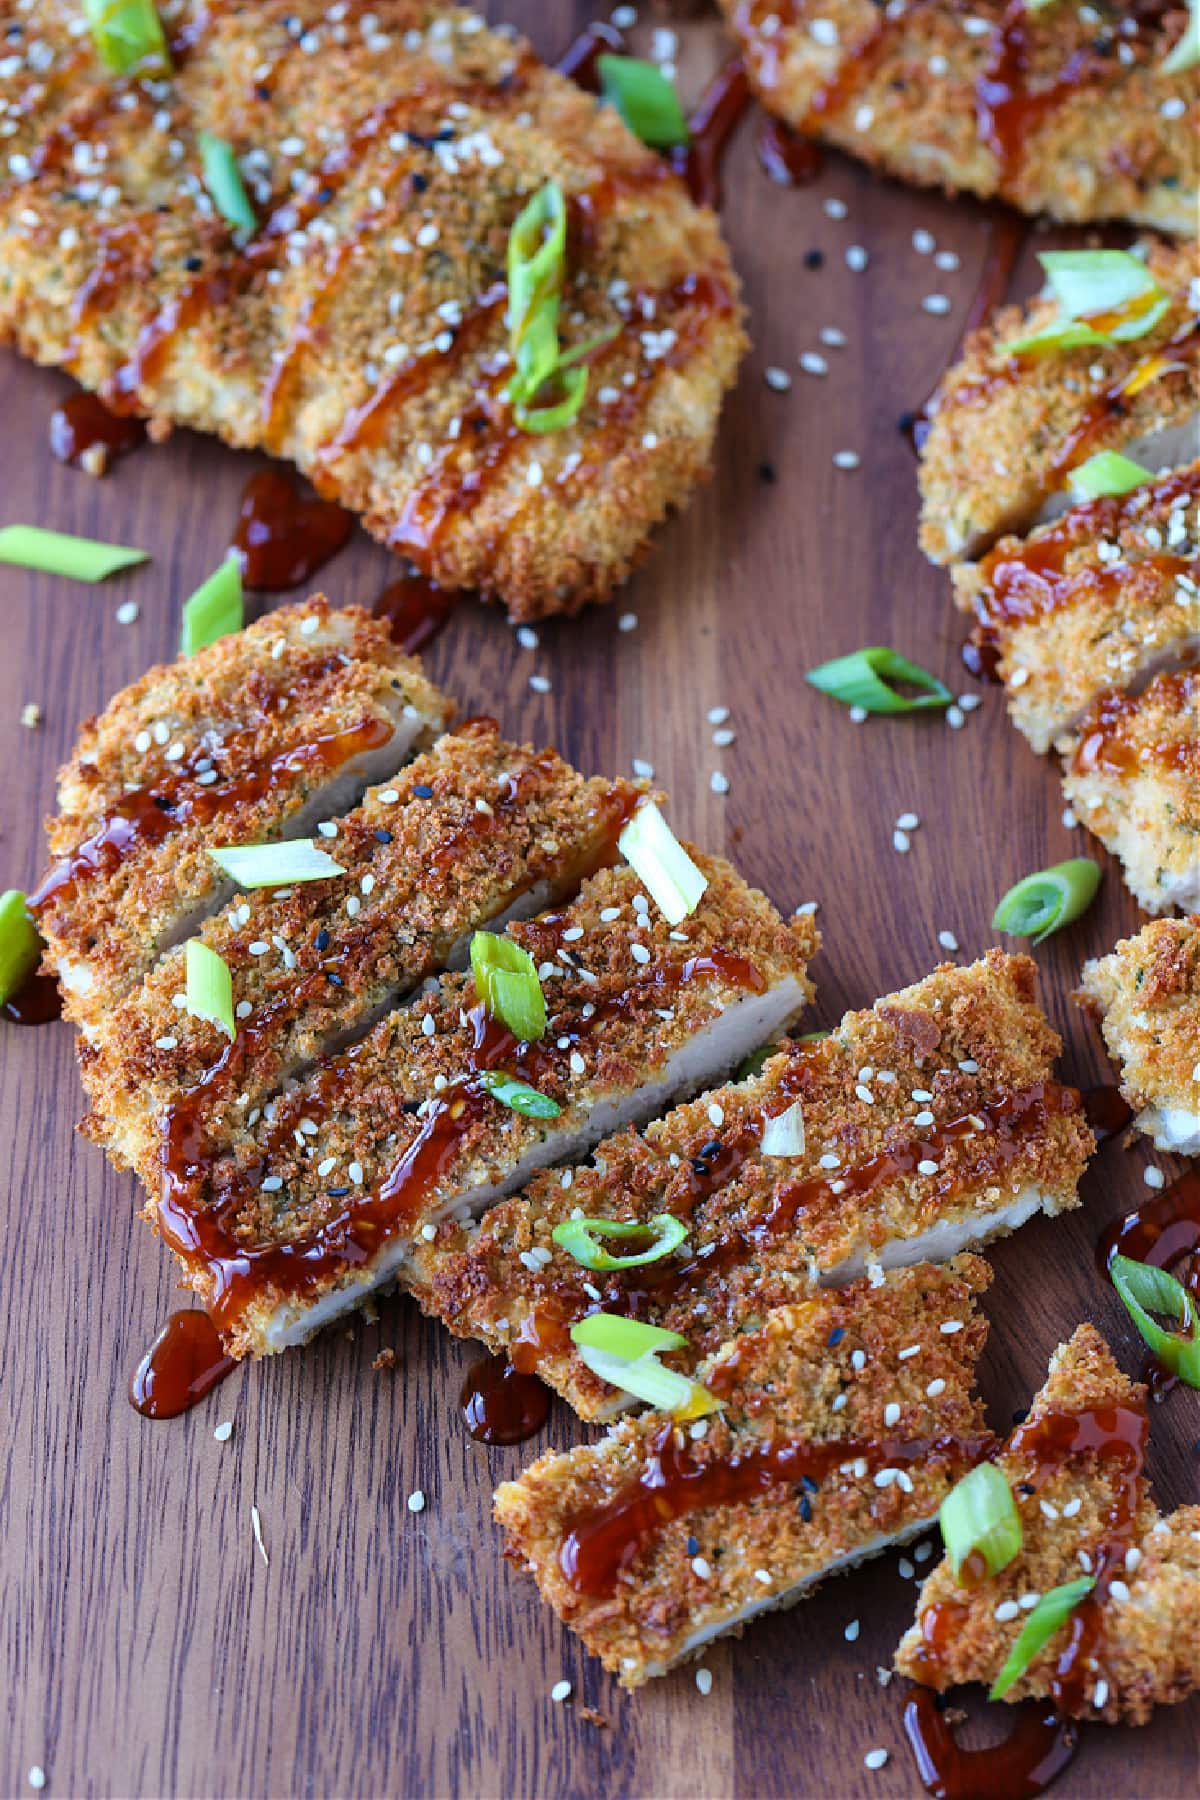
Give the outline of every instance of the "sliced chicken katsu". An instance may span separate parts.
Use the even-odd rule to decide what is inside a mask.
[[[240,895],[199,933],[229,967],[237,995],[237,1038],[231,1050],[207,1022],[186,1013],[184,948],[169,953],[142,985],[98,1022],[80,1059],[94,1109],[88,1128],[120,1166],[133,1165],[152,1192],[158,1183],[161,1115],[182,1092],[202,1091],[204,1135],[212,1145],[241,1130],[247,1110],[260,1106],[322,1052],[341,1048],[429,976],[465,959],[466,939],[474,928],[539,910],[577,889],[583,879],[616,857],[616,838],[640,798],[635,784],[584,779],[552,752],[508,745],[490,720],[475,720],[446,737],[345,818],[324,824],[320,842],[345,872],[334,878]]]
[[[1061,734],[1075,727],[1088,707],[1111,689],[1135,693],[1159,670],[1200,661],[1200,460],[1161,476],[1124,496],[1101,498],[1079,505],[1022,540],[1006,536],[977,564],[958,564],[953,571],[956,601],[978,618],[978,637],[996,650],[1012,719],[1037,751],[1046,752]]]
[[[1148,267],[1172,304],[1145,335],[1114,343],[1009,355],[1003,346],[1049,326],[1059,315],[1052,298],[1036,298],[1028,308],[1006,307],[967,339],[964,358],[947,373],[930,408],[930,426],[921,454],[921,547],[936,564],[981,554],[1005,532],[1028,530],[1045,507],[1060,505],[1072,471],[1101,449],[1117,449],[1155,469],[1194,459],[1200,446],[1200,289],[1196,284],[1196,247],[1153,243],[1147,254]]]
[[[1095,1328],[1083,1324],[1051,1360],[1049,1376],[1025,1420],[1010,1437],[995,1462],[1010,1484],[1024,1537],[1016,1558],[974,1587],[959,1586],[947,1561],[935,1568],[920,1590],[916,1622],[902,1641],[895,1660],[898,1671],[936,1689],[998,1678],[1036,1596],[1088,1576],[1096,1583],[1002,1697],[1012,1702],[1049,1695],[1059,1713],[1114,1723],[1144,1724],[1155,1705],[1179,1702],[1200,1685],[1200,1506],[1185,1506],[1165,1519],[1158,1514],[1142,1471],[1148,1428],[1145,1389],[1124,1377]]]
[[[89,1034],[165,953],[226,902],[234,887],[207,854],[208,847],[305,836],[355,800],[370,782],[390,775],[446,725],[453,707],[392,644],[386,627],[355,607],[337,612],[318,596],[272,613],[193,655],[152,669],[85,724],[75,754],[58,775],[58,814],[46,822],[53,867],[31,900],[72,1019]]]
[[[762,103],[797,129],[832,143],[907,181],[1005,199],[1022,210],[1077,221],[1119,218],[1195,235],[1200,165],[1200,78],[1195,69],[1172,75],[1162,68],[1187,25],[1187,7],[1179,0],[1145,0],[1134,9],[1101,0],[1095,6],[1053,5],[1036,9],[1011,0],[973,0],[969,8],[941,0],[721,0]]]
[[[537,1176],[528,1191],[489,1210],[476,1229],[445,1221],[435,1241],[417,1250],[405,1280],[423,1306],[459,1335],[477,1336],[545,1379],[585,1418],[606,1417],[631,1401],[592,1372],[571,1339],[569,1327],[595,1310],[630,1315],[686,1337],[664,1360],[686,1373],[770,1308],[804,1296],[814,1282],[835,1283],[928,1258],[940,1259],[1017,1227],[1040,1209],[1052,1215],[1077,1205],[1076,1187],[1093,1144],[1076,1092],[1051,1080],[1052,1059],[1061,1046],[1035,1003],[1033,962],[994,951],[968,969],[945,965],[924,981],[851,1015],[823,1041],[788,1045],[753,1079],[718,1090],[653,1122],[641,1136],[630,1130],[599,1145],[591,1167]],[[554,1228],[573,1218],[649,1222],[666,1214],[687,1225],[687,1238],[663,1260],[612,1273],[589,1269],[552,1238]],[[780,1155],[769,1150],[772,1120],[795,1126]],[[598,1240],[612,1255],[645,1247]]]
[[[182,1094],[163,1114],[162,1187],[146,1214],[184,1264],[186,1282],[202,1299],[234,1353],[273,1351],[303,1340],[400,1270],[414,1241],[452,1213],[464,1219],[524,1184],[539,1167],[585,1154],[602,1136],[727,1073],[755,1044],[794,1021],[812,994],[805,970],[819,939],[808,916],[786,926],[764,897],[746,886],[728,864],[693,853],[709,884],[695,911],[675,928],[648,912],[636,873],[625,866],[596,873],[564,910],[507,926],[508,936],[528,951],[539,970],[548,1012],[547,1033],[536,1043],[518,1043],[477,1001],[470,976],[448,974],[340,1055],[329,1056],[265,1108],[227,1109],[221,1122],[226,1149],[215,1154],[205,1137],[203,1088]],[[220,1068],[215,1026],[209,1066]]]
[[[1084,967],[1079,999],[1101,1019],[1104,1041],[1120,1071],[1122,1092],[1136,1113],[1136,1125],[1162,1149],[1191,1155],[1200,1154],[1200,918],[1157,920]]]
[[[763,1611],[793,1604],[821,1580],[927,1528],[953,1483],[991,1446],[972,1382],[988,1326],[974,1308],[991,1275],[983,1261],[966,1255],[943,1267],[922,1264],[888,1276],[879,1288],[863,1282],[778,1308],[700,1367],[701,1378],[722,1409],[689,1427],[653,1411],[618,1424],[601,1443],[544,1456],[494,1496],[508,1556],[534,1576],[544,1598],[625,1686],[636,1687]]]
[[[633,138],[616,113],[539,63],[525,43],[465,10],[422,0],[379,0],[367,11],[310,0],[268,0],[240,8],[194,0],[164,8],[174,65],[170,79],[137,81],[110,77],[78,30],[78,7],[61,0],[38,8],[45,115],[29,78],[33,49],[13,51],[1,93],[19,108],[0,197],[0,335],[33,359],[66,368],[115,408],[197,428],[287,458],[445,587],[497,594],[517,617],[576,609],[626,577],[655,527],[708,469],[719,404],[744,348],[737,284],[713,213],[696,207],[665,162]],[[520,429],[506,389],[513,372],[505,268],[511,229],[528,201],[553,180],[567,203],[560,350],[585,354],[589,385],[580,411],[557,428]],[[204,132],[235,152],[257,223],[251,232],[228,225],[205,189]]]

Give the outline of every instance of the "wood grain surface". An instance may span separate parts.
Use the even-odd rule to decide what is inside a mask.
[[[135,1188],[72,1132],[81,1107],[68,1029],[0,1030],[0,1121],[9,1161],[0,1256],[0,1377],[8,1426],[0,1483],[0,1791],[20,1794],[38,1764],[53,1795],[913,1795],[919,1786],[901,1731],[902,1683],[877,1684],[915,1599],[890,1556],[711,1651],[707,1699],[687,1669],[628,1698],[599,1671],[499,1555],[489,1495],[532,1454],[585,1435],[559,1404],[534,1445],[492,1452],[469,1440],[457,1417],[459,1382],[474,1354],[397,1299],[306,1349],[240,1371],[187,1418],[151,1425],[125,1403],[128,1374],[176,1299],[169,1260],[135,1217]],[[995,689],[958,733],[936,720],[853,723],[803,684],[803,670],[832,653],[889,641],[966,691],[947,580],[917,553],[914,466],[896,416],[921,400],[953,349],[987,244],[988,217],[974,205],[906,192],[832,156],[814,186],[783,192],[759,171],[749,121],[728,160],[725,217],[751,309],[754,349],[724,419],[714,479],[614,606],[543,631],[537,651],[522,650],[499,612],[466,604],[428,654],[429,670],[469,709],[494,711],[510,732],[557,743],[583,769],[620,772],[641,756],[671,793],[675,827],[737,860],[783,907],[818,899],[825,938],[814,1027],[928,971],[947,928],[970,958],[990,943],[993,901],[1020,874],[1090,847],[1062,824],[1058,783],[1009,728]],[[251,461],[186,434],[135,455],[99,484],[52,461],[48,417],[66,382],[5,355],[0,361],[2,516],[146,546],[154,562],[97,590],[0,569],[0,760],[4,883],[31,886],[42,865],[41,820],[79,721],[177,644],[181,601],[221,556]],[[1033,1225],[998,1248],[983,1380],[996,1428],[1027,1402],[1055,1345],[1084,1317],[1096,1320],[1132,1372],[1140,1346],[1091,1258],[1102,1225],[1141,1196],[1147,1148],[1108,1147],[1089,1171],[1084,1211]],[[1196,1793],[1200,1703],[1194,1699],[1134,1733],[1093,1728],[1055,1793],[1159,1799]],[[1069,1075],[1093,1080],[1103,1060],[1069,998],[1082,961],[1138,923],[1115,869],[1107,866],[1099,902],[1082,923],[1038,951],[1045,1004],[1066,1038]],[[1200,1403],[1186,1390],[1154,1413],[1151,1470],[1163,1505],[1200,1499]],[[335,600],[371,602],[393,573],[387,555],[359,532],[323,578]],[[505,0],[488,12],[516,21],[553,57],[591,12],[566,0]],[[713,18],[689,8],[680,28],[680,86],[693,96],[727,51]],[[828,324],[847,333],[823,380],[796,366]],[[962,262],[944,273],[911,247],[920,226]],[[715,751],[706,712],[729,706],[737,743]],[[907,856],[892,850],[894,820],[910,808],[922,819]],[[1001,1729],[972,1692],[980,1742]],[[269,1567],[254,1546],[250,1507],[259,1507]],[[768,365],[791,371],[790,393],[767,387]],[[954,302],[947,317],[921,309],[935,290]],[[865,273],[846,268],[850,244],[870,251]],[[27,701],[45,711],[37,731],[19,723]],[[395,1372],[371,1370],[382,1347],[395,1347]],[[862,1765],[873,1746],[891,1753],[878,1774]],[[839,449],[860,453],[853,473],[832,465]],[[132,626],[113,617],[126,598],[141,608]],[[1015,286],[1030,289],[1034,235]],[[549,1699],[562,1676],[575,1688],[565,1706]],[[832,195],[849,207],[840,223],[822,209]],[[727,797],[709,789],[717,766],[730,777]]]

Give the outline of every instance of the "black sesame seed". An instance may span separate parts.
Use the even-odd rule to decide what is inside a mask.
[[[334,189],[327,185],[319,189],[317,197],[320,202],[326,204],[334,198]]]
[[[916,422],[916,413],[906,410],[900,414],[897,420],[897,429],[902,436],[910,436]]]
[[[689,1536],[687,1540],[687,1553],[690,1557],[699,1554],[699,1540],[694,1536]]]
[[[414,796],[425,799],[433,797],[433,789],[429,786],[425,784],[415,784],[412,791]]]
[[[350,1191],[349,1187],[344,1186],[327,1190],[327,1197],[334,1198],[338,1198],[345,1197]]]
[[[185,259],[185,269],[189,272],[197,272],[203,267],[203,260],[200,256],[192,254]]]
[[[393,837],[391,832],[381,828],[376,830],[374,834],[377,841],[384,844],[392,843]]]
[[[812,1504],[807,1494],[802,1494],[800,1498],[799,1507],[800,1514],[802,1521],[806,1523],[811,1522],[813,1514]]]
[[[842,1341],[845,1335],[845,1331],[843,1327],[839,1326],[833,1329],[830,1333],[827,1342],[829,1347],[833,1347]]]
[[[411,182],[412,188],[414,192],[419,194],[425,192],[428,186],[428,179],[422,173],[416,172],[412,175]]]
[[[1035,1488],[1033,1484],[1026,1482],[1022,1482],[1017,1484],[1017,1491],[1026,1497],[1031,1496],[1036,1492]]]
[[[814,1478],[806,1474],[801,1477],[801,1485],[809,1494],[818,1492],[818,1484]]]
[[[825,259],[824,253],[819,249],[814,248],[806,252],[803,259],[806,267],[813,270],[819,269],[823,266]]]
[[[332,971],[327,971],[327,978],[331,984],[340,987],[344,985],[341,977]]]
[[[764,463],[759,465],[757,473],[760,480],[767,484],[774,484],[777,479],[777,473],[774,466],[770,463]]]
[[[165,812],[171,812],[173,809],[173,804],[171,800],[164,796],[154,795],[153,800],[154,804],[161,810]]]
[[[272,92],[271,88],[265,84],[256,84],[255,91],[256,97],[261,101],[266,102],[270,100]]]
[[[699,1152],[700,1157],[706,1159],[710,1159],[715,1156],[720,1152],[721,1146],[720,1140],[713,1139],[705,1143],[701,1148]]]
[[[330,934],[327,928],[322,928],[318,933],[315,942],[315,946],[318,952],[324,952],[327,948],[330,941]]]

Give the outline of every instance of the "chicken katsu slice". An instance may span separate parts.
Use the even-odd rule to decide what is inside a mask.
[[[1200,1155],[1200,918],[1155,920],[1133,936],[1119,942],[1109,954],[1084,965],[1079,1001],[1099,1018],[1106,1047],[1120,1071],[1122,1094],[1136,1112],[1135,1124],[1162,1150]]]
[[[357,608],[334,610],[321,595],[265,616],[245,630],[150,672],[116,696],[102,715],[85,722],[74,756],[59,773],[57,815],[46,823],[53,864],[32,902],[72,1019],[89,1035],[162,956],[230,898],[234,887],[207,854],[209,847],[302,837],[355,801],[369,783],[387,777],[437,736],[450,717],[452,705],[392,643],[385,626]]]
[[[359,809],[325,827],[320,842],[344,873],[325,880],[251,892],[230,902],[199,934],[227,965],[238,994],[236,1044],[218,1046],[210,1024],[186,1013],[185,949],[170,951],[140,986],[101,1020],[80,1056],[83,1078],[94,1108],[87,1127],[119,1166],[134,1166],[150,1189],[157,1185],[161,1116],[182,1090],[203,1089],[205,1137],[222,1144],[225,1121],[238,1130],[248,1108],[259,1107],[321,1054],[338,1050],[444,966],[463,966],[471,931],[541,910],[576,890],[584,878],[616,858],[619,831],[638,803],[640,790],[633,783],[585,780],[552,751],[506,744],[493,721],[477,718],[442,739],[387,786],[371,789]]]
[[[1047,327],[1058,317],[1056,300],[1040,296],[1027,307],[1006,307],[967,339],[964,356],[944,377],[930,409],[930,427],[922,449],[919,480],[922,498],[921,548],[937,564],[984,553],[1004,533],[1028,530],[1044,510],[1061,506],[1072,470],[1101,450],[1117,450],[1155,470],[1194,460],[1200,443],[1200,291],[1195,284],[1195,247],[1151,243],[1147,265],[1172,305],[1142,337],[1112,343],[1008,356],[1003,346]]]
[[[1034,530],[1025,540],[1004,537],[980,563],[959,563],[952,572],[957,603],[977,617],[977,638],[995,649],[1013,721],[1038,752],[1045,752],[1108,689],[1136,693],[1160,670],[1182,668],[1200,660],[1200,463],[1200,459],[1148,482],[1127,495],[1093,500]]]
[[[745,346],[738,286],[714,214],[693,204],[666,162],[629,133],[618,113],[538,62],[526,43],[459,7],[422,0],[389,0],[333,18],[326,0],[270,0],[237,9],[191,0],[170,10],[174,68],[169,81],[118,80],[71,45],[77,92],[71,105],[48,102],[43,131],[11,153],[0,199],[0,337],[39,362],[64,367],[116,409],[206,431],[286,458],[442,585],[501,597],[515,617],[536,617],[607,596],[645,551],[650,533],[708,470],[719,407]],[[580,409],[524,429],[507,391],[513,369],[506,266],[511,229],[531,198],[553,180],[565,198],[567,227],[558,331],[562,353],[583,356],[589,381]],[[204,132],[233,148],[256,219],[254,230],[234,229],[214,206],[205,183]],[[549,390],[535,408],[545,416],[560,396]],[[48,25],[69,9],[48,5]]]
[[[675,928],[647,910],[638,875],[628,867],[603,869],[561,910],[507,926],[507,935],[530,953],[539,971],[549,1020],[541,1040],[521,1044],[478,1003],[470,975],[447,974],[345,1051],[322,1059],[284,1094],[260,1109],[228,1109],[221,1120],[225,1149],[215,1153],[205,1137],[203,1086],[182,1094],[163,1116],[162,1185],[146,1210],[235,1354],[270,1352],[301,1341],[400,1271],[413,1245],[451,1213],[465,1219],[523,1185],[540,1166],[580,1157],[603,1136],[726,1074],[756,1043],[793,1023],[812,994],[806,971],[819,939],[810,917],[788,924],[724,862],[692,853],[709,883],[695,910]],[[220,1069],[215,1026],[211,1069]]]
[[[1096,1583],[1003,1696],[1009,1702],[1051,1696],[1059,1713],[1111,1723],[1145,1724],[1154,1706],[1180,1701],[1200,1685],[1200,1506],[1186,1506],[1164,1519],[1153,1502],[1143,1470],[1148,1428],[1145,1388],[1126,1379],[1094,1326],[1083,1324],[1053,1355],[1047,1381],[994,1461],[1011,1487],[1023,1534],[1019,1552],[1004,1568],[971,1587],[958,1585],[948,1560],[935,1567],[920,1590],[916,1620],[896,1652],[897,1671],[936,1689],[997,1679],[1036,1597],[1088,1576]]]
[[[1077,1185],[1093,1143],[1076,1094],[1050,1078],[1059,1043],[1035,1002],[1033,962],[994,950],[968,969],[945,964],[925,980],[854,1014],[820,1042],[788,1044],[754,1079],[726,1087],[600,1144],[589,1167],[537,1176],[524,1193],[496,1205],[472,1228],[448,1219],[433,1242],[417,1247],[404,1284],[457,1335],[478,1337],[557,1389],[584,1419],[607,1417],[633,1402],[593,1373],[570,1337],[570,1326],[597,1309],[631,1316],[682,1335],[687,1343],[663,1359],[685,1374],[771,1307],[804,1297],[814,1282],[835,1284],[922,1260],[941,1260],[1017,1227],[1040,1210],[1052,1215],[1078,1205]],[[584,1266],[552,1237],[571,1218],[650,1222],[667,1214],[686,1225],[687,1237],[661,1261],[609,1272]],[[596,1240],[609,1255],[636,1254],[654,1240],[652,1231],[641,1241]],[[795,1127],[777,1155],[764,1132]]]
[[[794,1604],[818,1582],[928,1528],[948,1490],[991,1446],[972,1381],[988,1328],[974,1303],[991,1278],[983,1260],[966,1255],[945,1266],[922,1264],[888,1275],[878,1288],[864,1282],[778,1307],[700,1366],[699,1376],[722,1409],[689,1427],[655,1411],[618,1423],[601,1443],[544,1456],[496,1492],[495,1507],[508,1558],[530,1573],[559,1617],[627,1688],[637,1687],[762,1612]]]
[[[1200,172],[1200,80],[1195,69],[1172,75],[1161,67],[1187,26],[1187,7],[1171,0],[1130,8],[1105,0],[1084,9],[1060,4],[1036,10],[1001,0],[973,0],[969,8],[934,0],[721,0],[761,103],[798,130],[839,146],[887,173],[918,184],[1002,198],[1022,210],[1072,221],[1122,219],[1194,236]]]

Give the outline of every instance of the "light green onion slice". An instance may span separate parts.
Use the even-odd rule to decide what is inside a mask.
[[[1097,862],[1086,858],[1075,858],[1025,877],[1008,890],[997,905],[992,922],[993,928],[1015,936],[1029,936],[1036,944],[1081,916],[1091,904],[1100,882],[1101,871]]]
[[[611,54],[599,56],[597,66],[604,99],[615,106],[626,124],[644,144],[660,150],[686,145],[689,140],[688,128],[681,104],[673,84],[654,63],[636,58]]]
[[[1144,1341],[1163,1365],[1189,1387],[1200,1388],[1200,1342],[1196,1309],[1192,1297],[1179,1281],[1165,1270],[1118,1255],[1109,1264],[1109,1273],[1117,1292]],[[1171,1332],[1160,1326],[1150,1315],[1153,1311],[1171,1318],[1182,1327],[1182,1332]]]
[[[1161,66],[1161,72],[1170,75],[1181,74],[1200,64],[1200,0],[1189,0],[1189,19],[1181,36]]]
[[[190,597],[182,608],[181,655],[191,655],[207,645],[240,631],[244,624],[244,606],[241,570],[238,561],[230,556]]]
[[[83,10],[98,52],[105,64],[116,73],[165,74],[171,71],[171,62],[161,22],[152,0],[83,0]]]
[[[996,1465],[984,1461],[962,1478],[944,1499],[939,1510],[939,1525],[955,1578],[962,1583],[964,1566],[970,1579],[982,1564],[988,1577],[999,1573],[1020,1551],[1023,1540],[1021,1522],[1008,1482]]]
[[[809,671],[805,678],[809,684],[848,706],[858,707],[868,713],[895,714],[948,706],[953,698],[951,690],[927,671],[887,647],[875,646],[827,662]],[[922,691],[912,697],[897,692],[889,683],[901,681]]]
[[[345,870],[311,838],[267,844],[209,848],[206,854],[241,887],[248,890],[297,884],[325,879],[344,874]]]
[[[556,1225],[552,1233],[552,1240],[571,1255],[581,1266],[594,1270],[610,1270],[637,1267],[657,1261],[679,1246],[686,1239],[687,1229],[682,1221],[670,1214],[660,1214],[644,1222],[586,1218],[566,1220]],[[594,1241],[597,1237],[624,1240],[648,1237],[654,1239],[647,1249],[627,1255],[613,1255]]]
[[[114,573],[149,560],[147,552],[32,526],[16,524],[0,529],[0,562],[92,583],[100,582]]]
[[[673,927],[695,911],[708,885],[707,879],[673,834],[655,803],[647,800],[641,804],[619,836],[617,848],[648,888],[657,906]]]
[[[512,1110],[533,1118],[554,1118],[561,1114],[562,1108],[556,1101],[503,1071],[487,1071],[480,1077],[481,1085],[500,1103]]]
[[[43,943],[27,907],[26,895],[19,890],[9,890],[0,895],[0,1005],[18,991],[35,971],[41,958]]]
[[[1170,302],[1141,258],[1120,250],[1044,252],[1038,255],[1059,310],[1056,319],[1042,330],[1000,345],[1000,354],[1015,355],[1113,343],[1140,338],[1153,328],[1169,308]]]
[[[784,1158],[793,1158],[803,1155],[805,1147],[805,1133],[802,1107],[800,1101],[795,1101],[781,1114],[767,1119],[764,1123],[760,1147],[763,1155]]]
[[[1134,460],[1114,451],[1107,450],[1096,453],[1072,472],[1070,478],[1072,487],[1077,495],[1087,500],[1111,496],[1119,496],[1134,490],[1152,478],[1152,472]]]
[[[519,1040],[529,1042],[538,1040],[545,1034],[547,1019],[544,995],[533,959],[523,948],[505,936],[481,930],[475,932],[471,940],[470,956],[477,994],[491,1016],[499,1020]]]
[[[740,1083],[760,1074],[769,1058],[778,1053],[782,1047],[779,1043],[772,1043],[763,1046],[742,1060],[734,1072],[733,1080]]]
[[[687,1341],[678,1334],[618,1316],[600,1312],[587,1316],[572,1327],[571,1335],[587,1368],[611,1385],[681,1420],[697,1419],[719,1409],[721,1402],[699,1383],[658,1363],[657,1356],[659,1350],[682,1347]]]
[[[524,431],[543,433],[563,428],[579,414],[588,386],[587,370],[578,366],[579,360],[616,334],[616,327],[563,355],[558,340],[559,309],[566,270],[566,204],[559,184],[551,180],[532,196],[510,229],[507,254],[508,323],[515,373],[507,387],[517,425]],[[559,395],[539,408],[534,403],[540,392],[553,382]]]
[[[1045,1592],[1030,1613],[990,1691],[989,1698],[995,1700],[1002,1698],[1019,1679],[1046,1643],[1066,1621],[1076,1606],[1096,1585],[1093,1577],[1083,1577]]]
[[[236,1034],[231,973],[223,958],[200,939],[189,939],[185,947],[186,987],[186,1009],[190,1015],[212,1022],[225,1032],[232,1043]]]
[[[206,131],[198,133],[204,183],[213,202],[221,216],[236,229],[249,233],[255,231],[257,219],[245,189],[234,151],[226,141]]]

